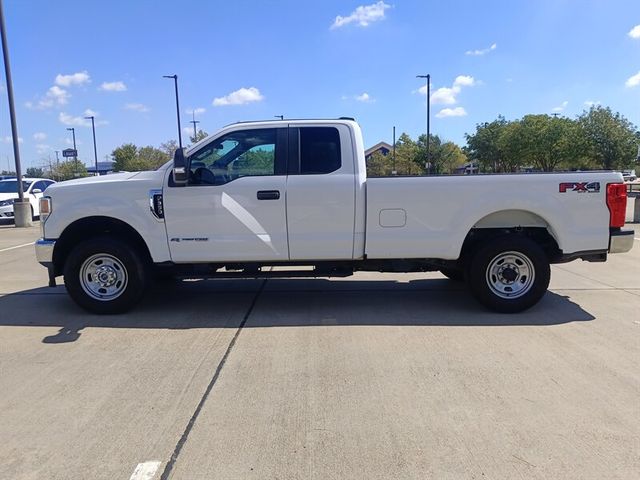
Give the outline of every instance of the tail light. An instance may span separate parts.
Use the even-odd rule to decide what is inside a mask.
[[[627,197],[625,184],[620,183],[613,184],[607,184],[607,194],[606,201],[610,214],[610,227],[617,228],[623,227],[625,222]]]

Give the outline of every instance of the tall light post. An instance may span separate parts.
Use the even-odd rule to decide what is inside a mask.
[[[193,120],[189,123],[192,123],[193,125],[194,134],[193,135],[193,142],[196,143],[197,141],[197,124],[201,122],[195,120],[195,110],[192,111],[192,116]]]
[[[2,46],[5,71],[6,85],[9,106],[11,130],[17,182],[18,194],[18,199],[14,204],[14,225],[17,227],[26,227],[31,226],[32,222],[30,202],[24,200],[24,190],[23,186],[19,147],[19,140],[15,110],[13,88],[6,32],[6,27],[3,9],[2,0],[0,0],[0,34]]]
[[[78,168],[77,161],[77,150],[76,146],[75,129],[74,127],[70,127],[66,130],[72,132],[73,144],[74,149],[75,153],[74,158],[74,175],[77,174],[77,166]]]
[[[274,118],[280,118],[278,119],[282,120],[284,119],[284,115],[274,115]]]
[[[427,136],[426,143],[426,153],[428,168],[430,173],[431,168],[430,155],[430,74],[425,75],[417,75],[416,78],[425,78],[427,91],[426,92],[426,132]]]
[[[170,78],[174,80],[176,105],[177,116],[178,134],[179,148],[182,149],[181,125],[180,118],[179,100],[178,91],[178,78],[177,73],[173,75],[164,75],[163,78]]]
[[[96,144],[95,125],[95,117],[93,116],[86,116],[85,119],[90,119],[92,124],[93,140],[94,151],[95,167],[95,176],[99,175],[98,169],[97,148]]]

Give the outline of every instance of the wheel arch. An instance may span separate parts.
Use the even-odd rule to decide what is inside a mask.
[[[528,210],[516,209],[504,209],[487,214],[475,223],[468,231],[461,249],[460,259],[466,262],[478,245],[492,238],[509,234],[525,236],[531,238],[544,250],[551,262],[562,254],[556,230],[550,222],[539,214]]]
[[[128,243],[140,253],[145,261],[152,262],[152,259],[148,245],[136,229],[127,223],[117,218],[106,216],[92,216],[76,220],[67,226],[57,240],[53,254],[53,264],[56,275],[61,275],[67,258],[72,249],[78,242],[87,240],[102,235],[113,236]]]

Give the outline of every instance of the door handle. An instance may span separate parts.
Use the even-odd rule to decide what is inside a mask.
[[[278,200],[280,197],[280,192],[277,190],[263,190],[257,192],[257,199],[260,200]]]

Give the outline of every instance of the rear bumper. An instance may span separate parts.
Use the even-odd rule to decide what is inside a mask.
[[[609,253],[625,253],[631,250],[633,246],[634,240],[634,231],[630,230],[615,230],[617,231],[610,231]]]
[[[35,242],[35,246],[36,258],[39,263],[46,267],[51,267],[53,264],[53,253],[55,246],[56,241],[42,238],[40,238]]]

